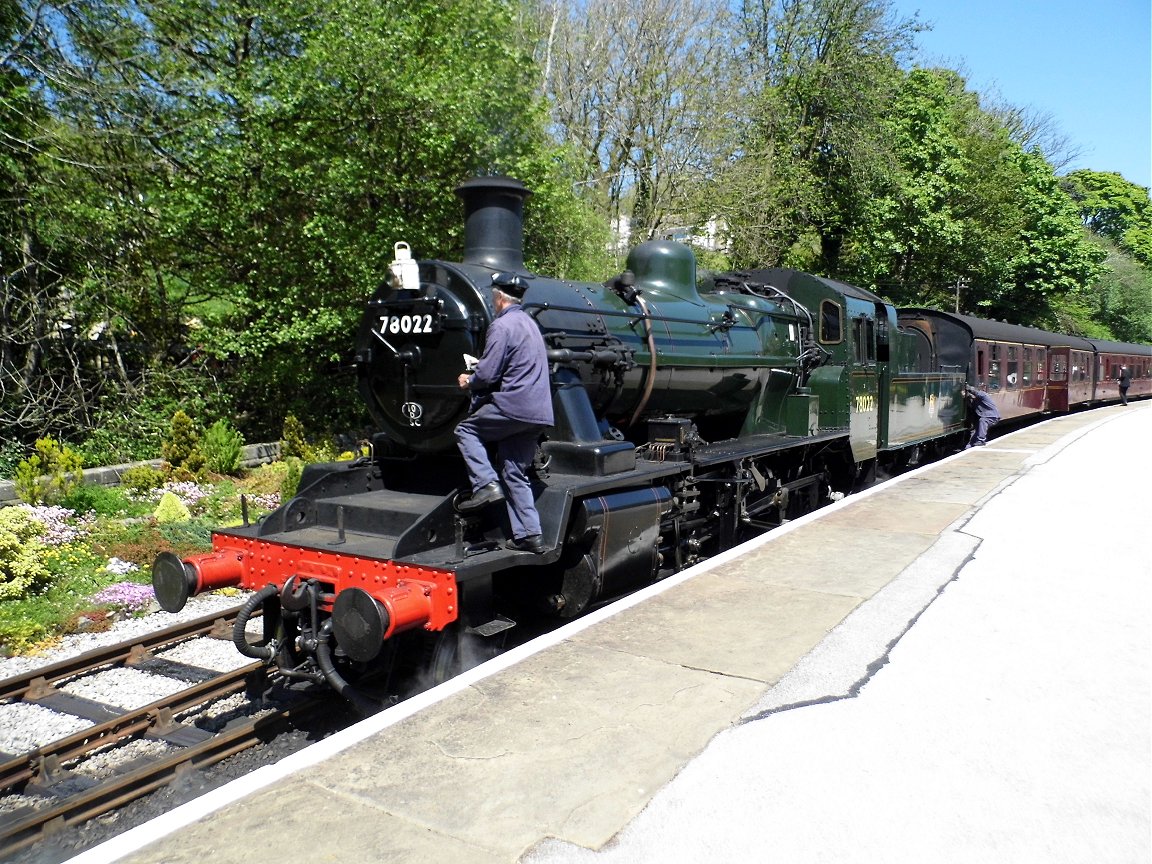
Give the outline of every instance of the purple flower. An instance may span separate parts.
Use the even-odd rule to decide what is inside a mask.
[[[155,598],[151,586],[128,582],[119,582],[105,587],[90,599],[97,604],[115,606],[130,612],[141,611],[149,607]]]
[[[31,516],[43,526],[42,539],[45,544],[51,546],[58,546],[78,541],[86,537],[95,525],[96,517],[94,513],[80,515],[70,509],[56,505],[50,506],[40,505],[36,506],[20,505],[25,507]]]

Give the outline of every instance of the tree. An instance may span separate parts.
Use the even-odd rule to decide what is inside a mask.
[[[616,224],[627,227],[634,243],[697,219],[690,191],[711,164],[716,141],[732,111],[733,69],[725,35],[728,25],[725,6],[703,0],[554,0],[540,7],[540,46],[537,51],[557,137],[571,146],[582,186],[591,192],[601,213]]]
[[[889,0],[786,0],[743,4],[747,70],[754,87],[751,116],[735,162],[739,169],[723,174],[721,183],[732,185],[725,201],[743,202],[742,212],[731,208],[725,211],[738,261],[763,248],[776,258],[758,263],[773,264],[788,261],[836,276],[840,272],[842,247],[855,228],[868,202],[890,182],[891,151],[882,117],[900,82],[899,62],[911,48],[920,23],[894,14]],[[781,220],[779,210],[793,213],[791,219]]]
[[[1098,272],[1100,253],[1086,241],[1070,202],[1060,189],[1052,167],[1039,152],[1025,152],[995,114],[984,110],[957,72],[916,69],[906,75],[886,120],[894,147],[896,184],[868,203],[862,224],[847,246],[845,272],[863,284],[875,285],[901,303],[952,308],[959,302],[961,311],[1041,326],[1053,324],[1052,300],[1089,282]]]
[[[862,283],[878,285],[904,303],[951,307],[957,283],[996,284],[1004,280],[1008,239],[1016,223],[1011,195],[1017,179],[1006,156],[1015,149],[1004,130],[982,112],[977,97],[966,90],[963,78],[948,70],[913,70],[906,74],[892,101],[886,121],[894,158],[893,183],[863,206],[864,218],[845,252],[845,272]]]
[[[1061,185],[1076,204],[1085,227],[1097,234],[1108,239],[1146,266],[1152,267],[1152,204],[1148,188],[1127,181],[1119,173],[1079,170],[1065,176]]]
[[[1022,179],[1015,192],[1022,223],[1009,264],[1008,278],[983,300],[983,307],[993,317],[1011,316],[1024,323],[1053,327],[1055,323],[1051,310],[1052,300],[1093,282],[1102,273],[1103,251],[1088,242],[1074,206],[1062,189],[1052,167],[1040,153],[1014,153],[1014,161]]]
[[[1078,333],[1090,337],[1148,344],[1152,342],[1152,273],[1104,237],[1092,234],[1092,242],[1103,250],[1106,255],[1103,268],[1097,278],[1055,299],[1053,303],[1058,332]]]
[[[353,423],[359,403],[318,372],[350,350],[362,303],[385,273],[395,240],[407,240],[423,256],[453,256],[461,244],[460,206],[451,189],[471,174],[501,171],[518,175],[537,191],[532,207],[547,218],[579,217],[560,161],[546,136],[534,70],[510,6],[498,0],[398,2],[292,0],[279,4],[219,4],[205,0],[162,0],[144,5],[73,0],[40,17],[19,53],[52,109],[46,144],[56,177],[38,208],[52,216],[51,240],[72,256],[59,271],[71,314],[87,333],[99,329],[101,349],[111,365],[104,384],[130,393],[143,382],[163,381],[167,370],[193,371],[193,393],[217,404],[225,393],[248,412],[239,416],[250,434],[275,433],[286,410],[295,409],[311,422]],[[584,265],[595,228],[589,220],[578,244],[555,242],[555,225],[537,225],[544,265],[560,270]]]

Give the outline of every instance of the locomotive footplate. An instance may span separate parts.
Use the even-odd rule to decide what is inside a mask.
[[[693,465],[708,468],[745,458],[761,456],[785,451],[796,448],[809,448],[847,442],[849,438],[844,433],[837,432],[806,436],[757,435],[699,446],[692,449],[690,458]]]

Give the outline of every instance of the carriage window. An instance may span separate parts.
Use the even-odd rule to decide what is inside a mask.
[[[1019,354],[1017,346],[1007,346],[1007,367],[1005,381],[1006,389],[1016,389],[1019,385]]]
[[[1002,385],[1000,364],[1001,358],[1000,345],[996,344],[989,345],[990,356],[988,370],[988,390],[992,392],[1000,390]]]
[[[1030,386],[1033,379],[1033,360],[1034,354],[1032,348],[1024,348],[1024,355],[1022,385],[1026,386]]]
[[[1065,381],[1067,377],[1067,358],[1062,355],[1057,355],[1052,358],[1052,364],[1050,380],[1055,381]]]
[[[841,309],[835,302],[824,300],[821,305],[820,341],[824,343],[838,343],[842,341],[843,336],[842,332]]]
[[[1041,384],[1045,382],[1046,378],[1047,349],[1039,348],[1036,351],[1036,382]]]

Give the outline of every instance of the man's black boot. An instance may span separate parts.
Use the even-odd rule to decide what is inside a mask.
[[[535,535],[530,535],[523,538],[507,540],[505,544],[506,548],[514,551],[529,552],[536,554],[540,554],[547,551],[540,534]]]
[[[457,504],[457,510],[461,512],[470,512],[481,508],[489,504],[504,500],[504,494],[498,482],[493,481],[477,490],[470,499]]]

